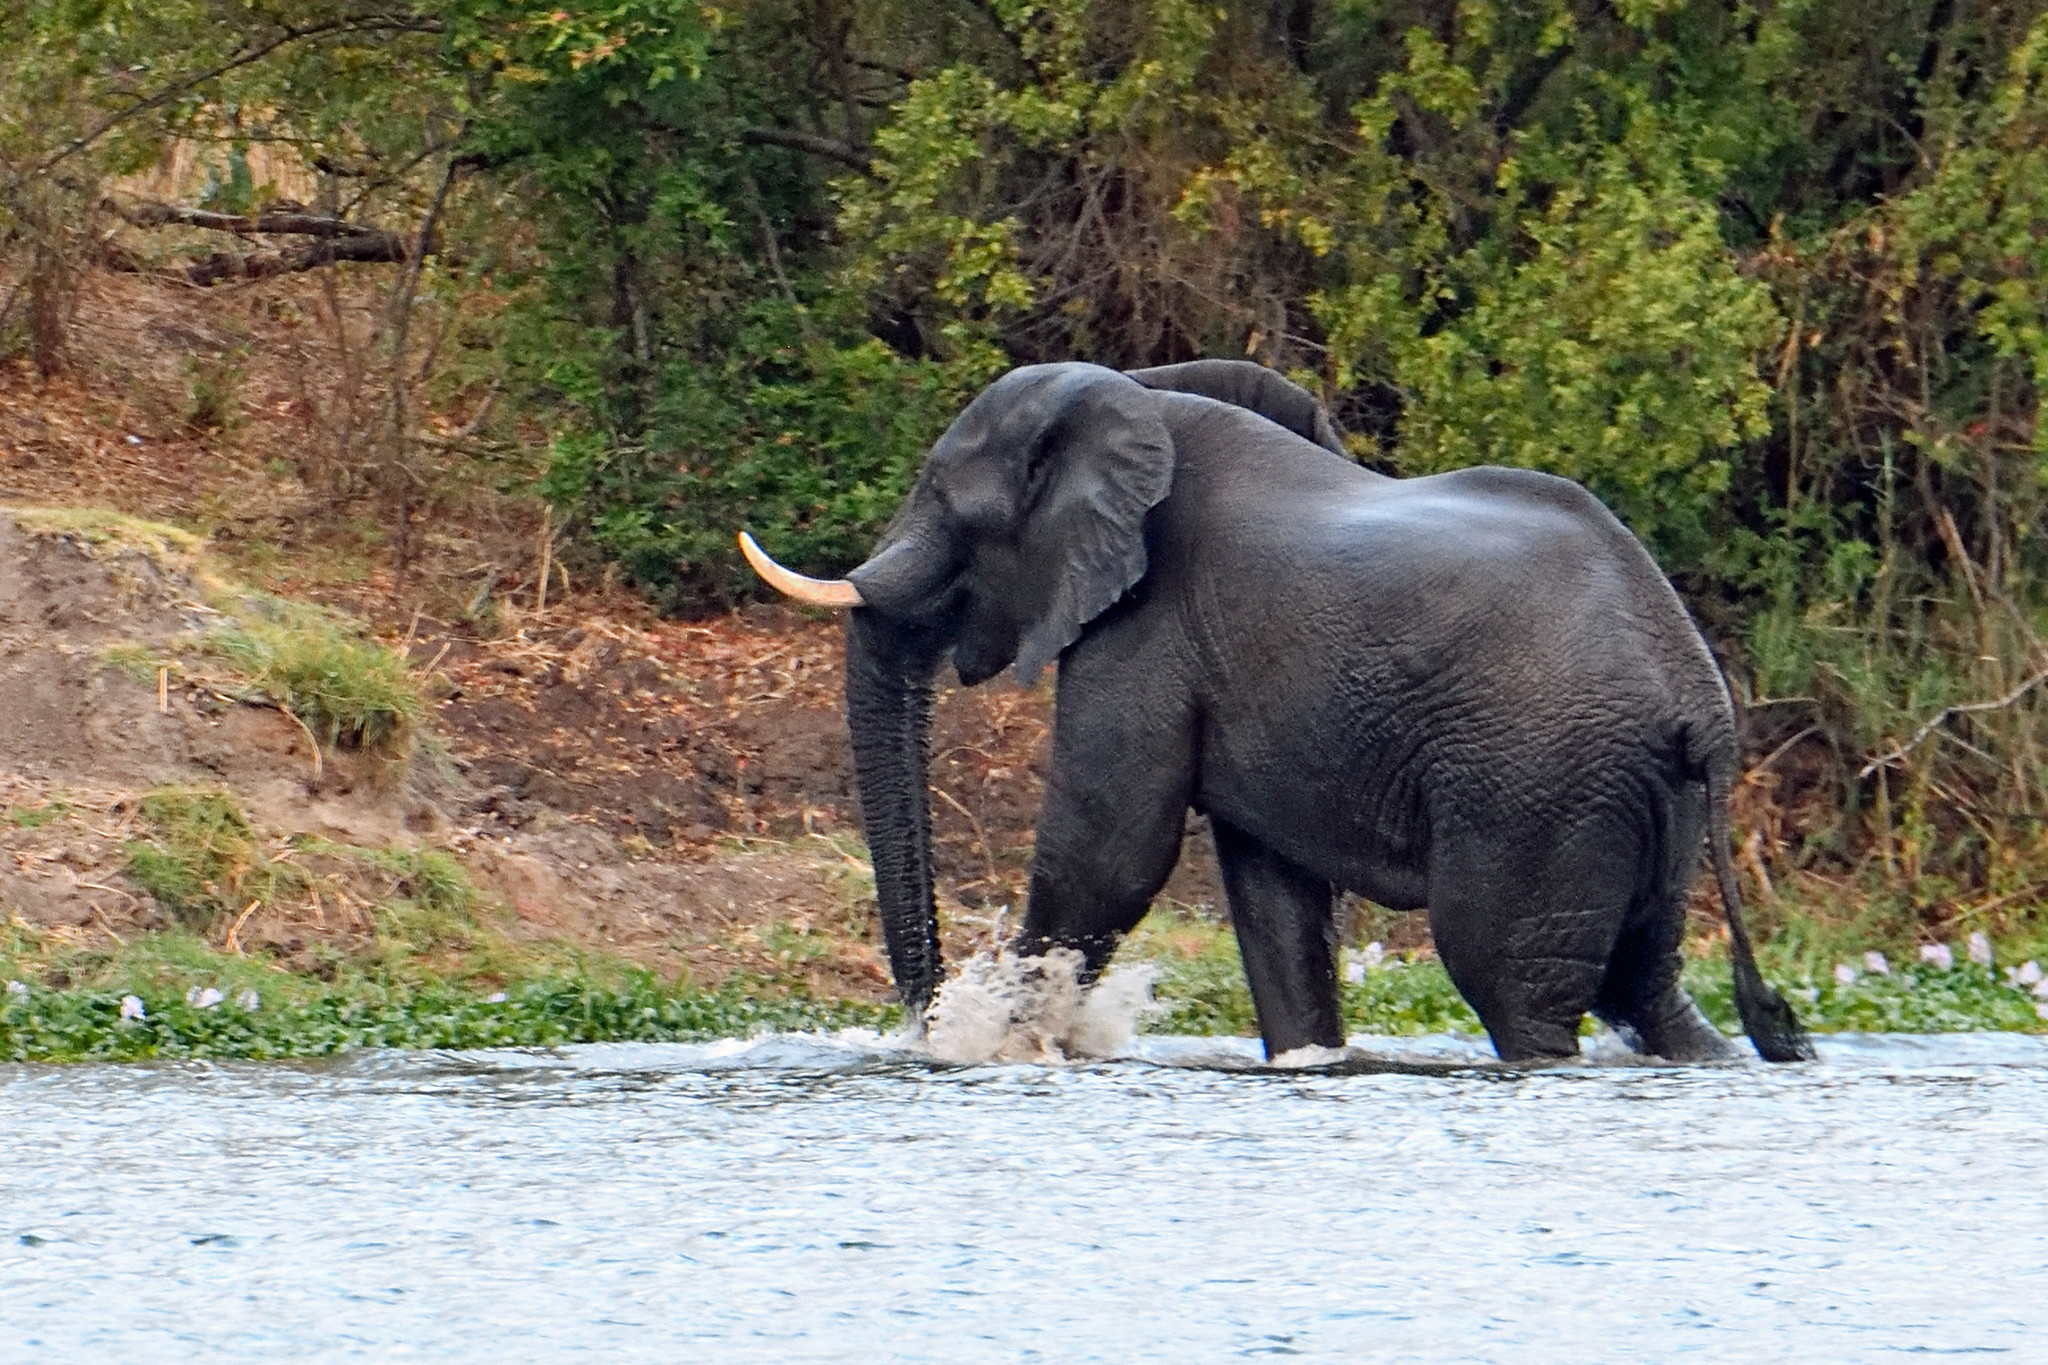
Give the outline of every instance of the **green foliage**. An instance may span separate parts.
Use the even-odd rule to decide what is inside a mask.
[[[1406,397],[1398,466],[1418,474],[1489,462],[1544,469],[1584,482],[1661,548],[1698,554],[1730,477],[1730,452],[1767,431],[1768,388],[1757,374],[1756,358],[1784,326],[1766,287],[1737,273],[1685,119],[1634,101],[1619,139],[1603,140],[1591,110],[1582,110],[1583,135],[1569,140],[1531,136],[1499,167],[1500,212],[1519,226],[1460,251],[1417,257],[1413,247],[1435,234],[1416,232],[1391,262],[1371,251],[1350,267],[1377,280],[1390,266],[1419,272],[1426,283],[1411,301],[1366,284],[1319,295],[1318,311],[1339,354],[1385,355],[1379,375]]]
[[[1258,1023],[1233,933],[1208,919],[1157,911],[1123,949],[1119,960],[1149,962],[1159,973],[1153,993],[1161,1008],[1143,1021],[1147,1032],[1187,1035],[1256,1035]],[[1341,1008],[1347,1031],[1402,1036],[1449,1032],[1478,1033],[1481,1026],[1437,962],[1391,959],[1359,981],[1342,984]]]
[[[1929,1033],[1979,1031],[2045,1032],[2048,1028],[2031,994],[2004,981],[1992,968],[1960,963],[1952,969],[1898,968],[1887,974],[1862,974],[1846,986],[1824,970],[1803,984],[1784,985],[1788,974],[1772,973],[1806,1026],[1814,1032],[1884,1032]],[[1684,979],[1687,989],[1714,1024],[1731,1033],[1741,1030],[1725,958],[1689,963]]]
[[[553,504],[583,513],[596,540],[638,580],[677,604],[736,600],[752,587],[752,574],[732,561],[734,532],[751,528],[772,554],[797,568],[835,575],[860,562],[912,482],[925,449],[988,375],[970,364],[902,360],[876,340],[827,342],[807,310],[770,300],[754,307],[723,355],[707,361],[679,357],[667,371],[640,444],[623,446],[594,431],[559,437],[545,489]]]
[[[265,899],[278,893],[278,882],[292,880],[297,869],[281,870],[264,855],[256,835],[236,801],[223,791],[161,789],[141,799],[139,813],[151,831],[128,845],[127,874],[183,923],[203,929],[222,916],[237,913],[248,898]]]
[[[326,744],[402,756],[409,754],[424,703],[407,661],[393,650],[362,637],[348,622],[319,609],[280,601],[251,601],[247,618],[219,630],[208,640],[208,647],[227,660],[245,680],[297,716]]]
[[[2004,971],[1959,960],[1949,969],[1909,964],[1914,940],[1897,941],[1898,918],[1874,911],[1862,924],[1837,924],[1820,933],[1803,926],[1772,940],[1763,957],[1767,979],[1788,995],[1803,1024],[1816,1033],[1854,1031],[1928,1033],[1989,1030],[2048,1032],[2048,1018],[2028,985],[2008,979]],[[1144,1021],[1147,1032],[1188,1035],[1256,1036],[1257,1019],[1232,933],[1218,924],[1156,912],[1123,949],[1119,961],[1150,963],[1160,974],[1153,993],[1162,1008]],[[1341,986],[1341,1009],[1347,1032],[1394,1036],[1484,1031],[1437,961],[1391,958]],[[1683,984],[1710,1019],[1730,1035],[1742,1031],[1724,950],[1687,958]],[[1837,961],[1861,965],[1865,950],[1887,946],[1902,963],[1883,974],[1860,971],[1845,985],[1833,975]],[[2048,959],[2048,948],[2015,944],[2006,956],[2031,952]]]
[[[553,1047],[579,1043],[696,1041],[766,1032],[891,1026],[900,1012],[888,1007],[810,999],[798,994],[761,995],[735,985],[715,989],[669,988],[644,973],[618,985],[572,976],[531,982],[494,999],[450,983],[289,997],[273,975],[250,1008],[236,991],[207,1006],[168,991],[142,989],[143,1018],[122,1018],[122,994],[111,990],[32,991],[26,1001],[9,996],[0,1002],[0,1062],[54,1062],[216,1058],[264,1059],[329,1056],[359,1048]]]

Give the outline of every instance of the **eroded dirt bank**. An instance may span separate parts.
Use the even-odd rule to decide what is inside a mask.
[[[419,613],[397,640],[431,701],[431,715],[409,760],[319,741],[303,723],[207,662],[204,643],[234,618],[207,582],[198,543],[143,525],[27,509],[0,515],[0,797],[0,906],[26,926],[83,941],[124,941],[178,920],[129,870],[145,797],[163,789],[225,791],[278,858],[310,840],[358,848],[432,848],[459,858],[511,937],[600,951],[708,985],[743,969],[829,995],[885,996],[840,700],[839,627],[770,608],[705,623],[626,620],[572,599],[495,636],[449,628]],[[956,953],[988,938],[1002,905],[1019,905],[1049,723],[1049,694],[1004,684],[943,695],[934,736],[934,818],[947,926]],[[204,929],[216,944],[313,971],[336,950],[365,951],[378,933],[361,895],[335,889],[253,903]],[[1190,902],[1215,898],[1198,837],[1171,893]]]

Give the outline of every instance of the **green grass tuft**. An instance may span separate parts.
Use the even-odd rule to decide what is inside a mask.
[[[223,627],[210,638],[208,645],[253,686],[299,717],[326,745],[402,756],[409,754],[425,705],[409,664],[398,652],[363,637],[337,617],[317,609],[279,602],[264,603],[266,614]]]
[[[304,878],[299,869],[278,864],[264,855],[259,839],[233,797],[218,790],[164,788],[143,797],[138,810],[151,832],[128,845],[127,874],[184,924],[201,930],[254,899],[268,900],[299,890]]]
[[[36,829],[65,816],[71,808],[68,803],[61,800],[53,799],[36,805],[26,805],[10,806],[5,809],[4,820],[18,828]]]
[[[202,548],[202,539],[190,532],[169,525],[102,508],[68,507],[5,507],[0,510],[30,534],[68,538],[97,547],[136,550],[180,568],[188,567]]]

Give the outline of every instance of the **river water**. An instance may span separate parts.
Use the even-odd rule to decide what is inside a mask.
[[[1670,1068],[1612,1063],[1511,1071],[1471,1041],[1360,1039],[1348,1065],[1311,1073],[1262,1070],[1251,1041],[1144,1038],[1125,1059],[1064,1065],[940,1066],[889,1040],[851,1034],[686,1046],[594,1046],[553,1053],[370,1054],[326,1064],[0,1067],[0,1360],[386,1358],[804,1361],[1215,1360],[1238,1356],[1501,1362],[1873,1360],[1948,1351],[2048,1361],[2048,1039],[2017,1036],[1826,1037],[1813,1065]]]

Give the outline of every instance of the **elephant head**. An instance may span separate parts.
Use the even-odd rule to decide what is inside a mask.
[[[742,535],[748,558],[773,587],[816,606],[852,606],[847,625],[846,699],[863,817],[890,960],[898,991],[913,1017],[921,1017],[938,985],[940,963],[929,830],[928,743],[935,674],[949,655],[964,685],[982,683],[1010,665],[1027,686],[1147,571],[1144,520],[1171,489],[1175,457],[1155,386],[1275,404],[1280,421],[1312,439],[1333,431],[1312,396],[1248,362],[1207,362],[1224,368],[1197,373],[1182,365],[1129,377],[1088,363],[1037,364],[1009,372],[974,399],[935,444],[916,483],[867,561],[836,582],[809,579],[780,568]]]

